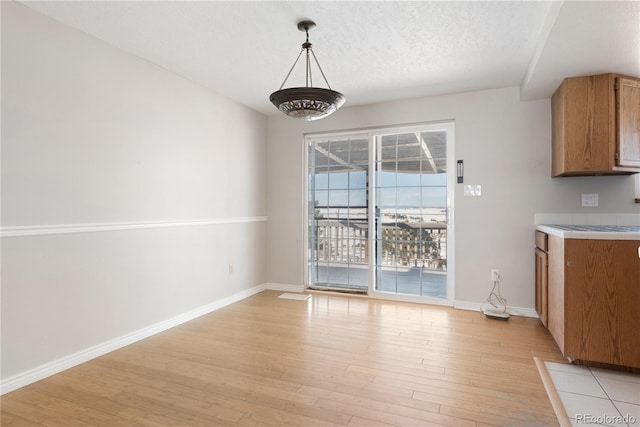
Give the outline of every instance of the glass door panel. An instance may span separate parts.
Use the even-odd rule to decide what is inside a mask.
[[[309,214],[309,233],[308,278],[310,287],[318,289],[337,289],[364,292],[368,290],[368,194],[369,142],[365,137],[310,141],[308,154],[309,158],[308,186]]]
[[[376,137],[377,152],[375,165],[377,181],[376,190],[376,290],[381,292],[442,298],[447,298],[447,279],[446,275],[447,257],[447,186],[446,163],[446,131],[428,131],[391,134]]]

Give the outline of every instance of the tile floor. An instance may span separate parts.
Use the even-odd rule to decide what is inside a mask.
[[[549,373],[567,414],[573,426],[629,426],[640,427],[640,375],[560,363],[544,362]]]

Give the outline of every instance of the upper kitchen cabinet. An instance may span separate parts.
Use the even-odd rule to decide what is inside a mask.
[[[552,176],[574,176],[627,174],[640,172],[640,78],[611,74],[604,74],[591,76],[566,78],[552,96]]]

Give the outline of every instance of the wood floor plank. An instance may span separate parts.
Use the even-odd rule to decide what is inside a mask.
[[[7,427],[18,427],[29,426],[33,427],[44,426],[44,424],[16,415],[12,413],[7,410],[2,413],[1,418],[2,426]]]
[[[421,422],[431,422],[439,425],[448,426],[471,427],[475,426],[475,422],[471,421],[463,421],[458,418],[450,417],[439,414],[440,409],[440,405],[436,403],[416,400],[412,399],[393,398],[387,399],[381,396],[377,396],[373,398],[360,397],[354,399],[353,394],[330,391],[311,387],[302,387],[300,393],[310,393],[319,397],[326,401],[341,403],[347,402],[351,405],[358,407],[361,413],[365,413],[368,411],[375,411],[389,414],[388,420],[393,419],[393,422],[408,421],[410,425]],[[405,418],[395,418],[400,416]]]
[[[398,427],[398,424],[389,424],[375,421],[368,419],[357,417],[353,417],[350,423],[349,422],[349,427]]]
[[[386,301],[315,292],[309,301],[277,299],[279,292],[266,291],[13,392],[0,397],[0,424],[10,426],[270,426],[289,425],[312,426],[450,426],[473,427],[506,426],[558,426],[534,361],[534,356],[559,361],[563,359],[552,337],[537,319],[513,317],[507,322],[491,321],[479,313],[443,307]]]

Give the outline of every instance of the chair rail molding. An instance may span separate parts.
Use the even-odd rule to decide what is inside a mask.
[[[113,231],[175,227],[198,226],[205,226],[225,224],[256,222],[263,222],[268,220],[268,216],[252,216],[250,217],[229,217],[189,220],[144,221],[136,222],[91,223],[67,224],[40,225],[18,226],[8,226],[0,228],[0,238],[16,237],[35,236],[63,234]]]

